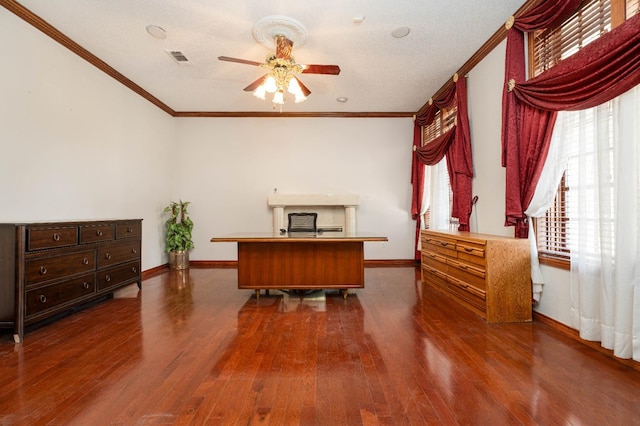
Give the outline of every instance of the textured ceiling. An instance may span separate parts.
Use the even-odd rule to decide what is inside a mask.
[[[293,45],[293,55],[298,63],[340,65],[340,76],[301,74],[300,78],[312,93],[304,103],[296,104],[289,98],[282,109],[287,112],[415,112],[492,36],[505,20],[523,5],[525,0],[352,0],[315,0],[297,1],[271,0],[238,1],[198,0],[19,0],[21,4],[175,111],[222,112],[274,111],[271,102],[259,100],[242,89],[265,73],[257,66],[218,61],[218,56],[227,56],[261,62],[272,50],[257,42],[252,35],[253,25],[265,16],[283,15],[301,22],[307,30],[304,45]],[[162,27],[166,32],[166,39],[156,39],[144,29],[150,24]],[[191,65],[177,65],[166,50],[182,51]],[[409,36],[394,39],[391,34],[398,27],[410,27]],[[347,103],[336,102],[337,97],[348,97]],[[364,18],[360,24],[353,21],[358,18]]]

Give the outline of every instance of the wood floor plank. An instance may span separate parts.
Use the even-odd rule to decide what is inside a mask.
[[[23,343],[15,345],[9,332],[0,335],[0,425],[130,425],[153,424],[194,425],[425,425],[537,424],[628,425],[640,419],[640,372],[611,359],[541,323],[517,324],[490,324],[420,282],[419,269],[409,267],[367,268],[364,289],[352,290],[346,300],[337,292],[305,297],[274,292],[256,299],[253,291],[238,290],[235,269],[200,269],[166,272],[145,280],[141,292],[134,284],[118,291],[115,297],[42,327],[29,329]]]

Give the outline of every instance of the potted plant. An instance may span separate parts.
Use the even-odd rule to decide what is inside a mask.
[[[189,266],[189,251],[195,247],[192,238],[193,221],[188,217],[187,207],[191,203],[180,200],[179,202],[172,202],[163,210],[171,215],[166,222],[166,228],[165,247],[166,251],[169,255],[169,263],[170,269],[187,269]]]

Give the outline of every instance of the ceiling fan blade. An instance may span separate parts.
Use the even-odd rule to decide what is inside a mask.
[[[301,65],[303,69],[302,73],[313,74],[325,74],[336,75],[340,74],[340,67],[336,65]]]
[[[308,97],[311,93],[311,92],[298,78],[294,77],[292,78],[295,78],[299,85],[305,97]]]
[[[242,59],[234,58],[223,56],[219,56],[218,59],[222,61],[225,61],[238,63],[250,65],[259,66],[263,64],[259,62],[246,60]]]
[[[276,38],[276,57],[283,59],[290,59],[293,45],[293,42],[284,36],[279,34]]]
[[[267,75],[266,73],[265,75],[264,75],[243,89],[245,91],[253,91],[261,84],[262,84]]]

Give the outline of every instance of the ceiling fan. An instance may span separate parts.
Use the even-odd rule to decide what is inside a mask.
[[[297,64],[291,54],[293,42],[284,35],[275,35],[276,52],[268,55],[264,63],[224,56],[218,56],[219,60],[263,67],[270,71],[243,89],[247,91],[252,91],[256,97],[264,100],[267,93],[274,93],[273,103],[283,105],[285,92],[294,94],[296,103],[304,101],[311,92],[296,76],[296,74],[322,74],[337,75],[341,72],[338,65],[305,65]]]

